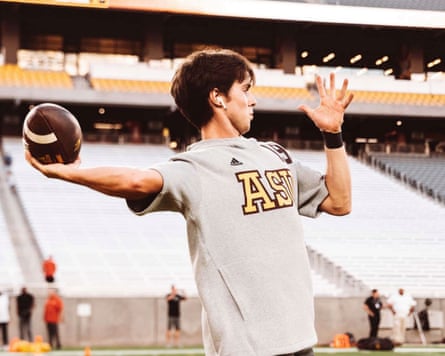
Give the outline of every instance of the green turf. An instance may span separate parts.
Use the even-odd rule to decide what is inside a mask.
[[[405,352],[401,353],[393,351],[372,351],[360,350],[362,351],[340,352],[333,353],[331,352],[317,352],[314,354],[322,356],[328,355],[335,356],[361,356],[373,354],[371,355],[376,356],[445,356],[445,350],[438,352]]]
[[[340,349],[325,347],[315,347],[315,356],[445,356],[445,345],[429,345],[428,346],[414,345],[399,347],[391,351],[377,351],[357,350],[356,348]],[[179,349],[171,348],[126,348],[122,349],[117,347],[113,348],[99,347],[91,347],[91,356],[205,356],[201,347],[193,348],[183,348]],[[84,356],[84,349],[75,348],[71,349],[66,349],[52,352],[50,356]],[[19,354],[4,353],[3,356],[16,356]],[[29,356],[21,354],[20,356]]]

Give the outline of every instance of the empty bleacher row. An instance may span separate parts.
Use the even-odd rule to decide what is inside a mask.
[[[445,203],[445,156],[430,156],[407,154],[395,154],[371,153],[368,158],[371,164],[394,176],[418,190],[439,201]]]
[[[129,92],[170,94],[170,82],[133,80],[117,79],[98,78],[92,78],[91,81],[92,86],[95,90],[104,91]],[[257,97],[266,97],[282,99],[298,98],[303,99],[310,99],[312,96],[310,92],[305,88],[270,87],[264,86],[255,87],[254,92]]]
[[[445,210],[443,206],[424,196],[387,175],[361,162],[354,158],[350,158],[352,179],[353,207],[352,212],[349,216],[337,217],[323,214],[317,219],[304,219],[307,244],[357,279],[361,281],[370,288],[377,288],[384,294],[389,294],[401,287],[418,297],[445,296],[445,257],[442,252],[445,247]],[[314,168],[324,170],[324,158],[321,152],[294,151],[294,156]]]
[[[379,92],[371,91],[354,91],[354,102],[360,102],[370,104],[397,104],[401,105],[405,104],[409,105],[432,106],[441,106],[445,104],[445,95],[434,94],[416,93],[394,92],[389,92],[383,91]]]
[[[154,81],[130,80],[122,79],[94,78],[91,78],[91,85],[95,90],[104,91],[128,92],[155,93],[168,94],[170,90],[170,83],[166,82]]]
[[[0,86],[13,87],[27,88],[31,87],[36,88],[51,88],[58,89],[56,88],[72,89],[73,87],[72,81],[70,77],[66,72],[62,71],[38,70],[23,69],[16,65],[4,65],[0,67]]]
[[[142,63],[124,66],[120,65],[120,72],[112,69],[117,67],[103,64],[91,66],[91,70],[85,78],[88,85],[91,89],[100,92],[142,93],[147,94],[155,93],[169,95],[170,81],[174,73],[174,69],[153,69]],[[386,84],[380,89],[365,89],[368,85],[363,85],[363,79],[351,78],[350,88],[355,94],[354,103],[373,104],[408,105],[437,107],[445,104],[445,94],[440,86],[435,85],[436,91],[432,92],[432,87],[424,87],[423,83],[417,84],[419,92],[413,91],[411,87],[416,87],[416,83],[410,83],[408,91],[398,85],[391,89],[396,81],[390,81],[386,78],[373,76],[372,80]],[[313,75],[292,75],[280,73],[276,70],[262,69],[257,69],[257,83],[253,92],[258,98],[312,100],[316,95],[309,89],[313,83]],[[59,71],[28,69],[24,69],[16,65],[1,65],[0,70],[0,87],[56,89],[76,89],[79,77],[70,77],[65,71]],[[117,78],[114,73],[121,73]]]

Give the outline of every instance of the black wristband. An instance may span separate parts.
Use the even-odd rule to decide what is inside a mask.
[[[323,131],[321,131],[324,141],[325,146],[330,149],[332,149],[339,148],[343,146],[342,132],[334,133]]]

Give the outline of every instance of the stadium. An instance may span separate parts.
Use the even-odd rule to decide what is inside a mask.
[[[338,82],[347,77],[354,100],[346,111],[343,133],[352,176],[353,213],[341,218],[324,215],[303,221],[315,298],[315,316],[319,347],[329,345],[336,334],[351,332],[357,340],[368,335],[368,320],[362,304],[375,287],[385,299],[402,287],[417,300],[417,312],[424,308],[424,300],[429,297],[430,330],[423,333],[414,328],[413,317],[408,322],[407,344],[425,345],[444,343],[445,303],[445,160],[445,64],[444,51],[445,3],[432,0],[287,0],[200,0],[192,1],[168,0],[56,0],[0,1],[0,138],[2,158],[0,173],[0,291],[7,291],[11,300],[10,338],[17,335],[18,325],[14,299],[24,285],[37,297],[33,318],[34,334],[47,335],[41,316],[48,288],[42,274],[42,261],[51,254],[58,264],[55,286],[66,304],[60,331],[64,348],[141,348],[164,347],[167,320],[165,296],[173,283],[189,297],[182,305],[182,345],[201,348],[201,308],[192,271],[184,219],[176,213],[156,213],[138,217],[131,213],[123,200],[103,196],[82,187],[50,180],[33,170],[23,158],[22,128],[25,116],[37,103],[52,102],[68,108],[78,119],[83,131],[82,166],[110,165],[144,167],[166,160],[199,139],[199,132],[180,115],[170,94],[170,80],[185,57],[197,49],[217,47],[230,48],[244,55],[255,67],[256,83],[252,90],[257,100],[253,125],[247,137],[279,142],[302,164],[324,172],[326,164],[321,133],[296,106],[303,104],[315,107],[319,102],[314,75],[326,76],[335,71]],[[392,314],[382,309],[379,336],[391,336]]]

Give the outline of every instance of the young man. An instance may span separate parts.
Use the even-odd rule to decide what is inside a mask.
[[[377,289],[373,289],[370,296],[364,301],[363,307],[368,316],[369,323],[370,327],[370,331],[369,336],[370,338],[374,337],[374,338],[378,336],[378,331],[380,322],[381,310],[383,306],[379,293]]]
[[[203,336],[206,355],[261,356],[288,354],[310,355],[316,341],[310,271],[304,240],[300,215],[315,217],[321,212],[337,215],[349,214],[351,207],[351,187],[347,156],[341,138],[341,130],[345,109],[352,100],[352,94],[347,95],[347,82],[336,92],[334,73],[330,77],[329,88],[325,89],[321,77],[316,78],[321,103],[315,110],[304,105],[299,106],[323,133],[326,145],[327,169],[325,175],[302,166],[291,157],[284,148],[275,143],[263,143],[241,136],[249,131],[256,101],[250,90],[254,83],[254,73],[249,63],[243,56],[228,50],[205,50],[191,54],[173,77],[171,92],[181,113],[200,130],[202,140],[190,146],[186,152],[176,155],[169,161],[146,170],[129,168],[107,167],[80,169],[77,163],[69,165],[56,164],[41,165],[27,153],[26,157],[33,166],[47,176],[83,185],[106,194],[125,198],[129,207],[137,214],[166,210],[180,212],[186,218],[189,246],[197,287],[203,307],[202,316]]]
[[[2,340],[3,342],[0,346],[0,350],[2,349],[1,346],[2,347],[6,350],[7,347],[9,342],[8,330],[10,319],[10,310],[9,295],[5,292],[1,290],[0,291],[0,327],[2,336]]]
[[[394,345],[398,346],[402,345],[405,341],[407,322],[408,317],[411,316],[415,309],[417,302],[409,295],[405,294],[404,289],[399,287],[398,293],[390,296],[387,301],[388,307],[392,311],[394,319],[393,322],[393,331],[392,340]]]
[[[44,310],[44,321],[47,327],[48,337],[49,343],[53,349],[61,349],[61,344],[59,332],[59,324],[62,320],[62,317],[64,305],[62,300],[54,289],[49,289],[47,299],[45,303]]]
[[[48,256],[43,262],[42,267],[44,275],[46,282],[51,283],[53,283],[55,279],[54,274],[55,276],[56,269],[56,265],[52,257],[53,256]]]
[[[187,299],[184,293],[180,294],[174,285],[172,285],[170,293],[166,297],[168,308],[168,321],[166,335],[166,342],[167,346],[171,346],[171,340],[173,336],[175,346],[180,346],[180,329],[181,331],[180,322],[180,318],[181,314],[180,309],[180,303]]]
[[[32,313],[35,306],[35,299],[33,295],[27,291],[27,287],[22,287],[20,295],[16,296],[17,310],[17,314],[19,318],[19,334],[21,340],[27,340],[32,343],[33,337],[31,321]]]

